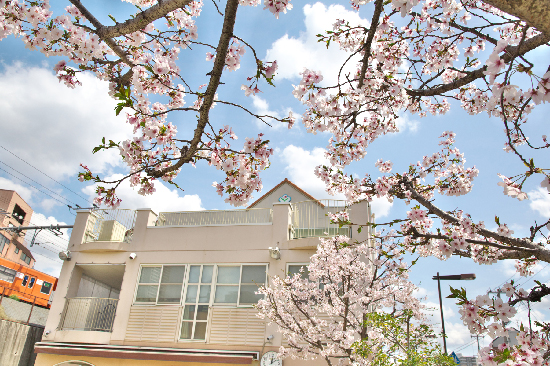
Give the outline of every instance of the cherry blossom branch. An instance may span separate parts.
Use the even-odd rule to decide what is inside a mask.
[[[550,4],[544,0],[484,0],[482,1],[493,6],[524,21],[529,25],[534,27],[539,31],[550,37],[550,22],[548,21],[550,18]]]
[[[536,258],[550,263],[550,251],[539,244],[533,242],[527,238],[524,239],[507,237],[486,229],[478,227],[475,232],[485,237],[492,238],[500,242],[509,244],[508,250],[527,250]],[[431,213],[448,222],[456,225],[460,224],[460,220],[450,214],[443,211],[436,206],[417,192],[408,178],[403,177],[402,182],[410,193],[411,191],[411,197],[427,209],[429,213]]]
[[[200,115],[199,120],[189,147],[182,148],[182,155],[179,161],[175,164],[165,169],[157,170],[148,170],[148,175],[152,177],[161,177],[167,173],[173,172],[177,170],[186,163],[192,161],[200,143],[203,132],[209,120],[209,112],[214,100],[215,95],[220,82],[230,41],[233,35],[233,33],[239,1],[237,0],[228,0],[226,5],[224,21],[217,49],[216,50],[217,56],[214,62],[214,67],[210,73],[211,77],[206,91],[204,95],[203,103],[200,109]]]
[[[484,72],[488,69],[486,65],[472,72],[461,71],[468,74],[467,75],[454,81],[453,82],[438,86],[430,87],[426,89],[406,89],[407,95],[419,97],[439,95],[457,89],[485,76]],[[518,46],[508,46],[506,50],[507,52],[502,58],[505,63],[509,63],[515,56],[511,55],[522,55],[542,45],[547,44],[550,40],[550,35],[540,34],[527,40]]]

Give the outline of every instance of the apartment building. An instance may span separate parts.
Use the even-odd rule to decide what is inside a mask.
[[[8,190],[0,189],[0,227],[6,227],[29,226],[30,220],[34,210],[20,197],[18,193],[12,190]],[[30,250],[26,245],[24,240],[25,231],[18,233],[11,230],[0,230],[0,257],[11,261],[26,267],[33,268],[35,260]]]
[[[368,239],[368,229],[359,233],[351,228],[329,224],[326,213],[347,210],[354,221],[365,223],[371,218],[369,203],[363,202],[347,207],[343,201],[317,200],[286,179],[245,210],[177,212],[154,213],[150,209],[78,211],[67,252],[61,254],[65,260],[42,341],[36,344],[37,366],[69,365],[135,365],[140,366],[252,364],[265,366],[277,364],[262,356],[271,351],[277,351],[284,341],[274,326],[257,317],[253,306],[258,300],[257,289],[268,282],[270,277],[298,271],[315,252],[321,236],[348,234],[359,240]],[[303,365],[316,363],[284,359],[285,366]]]

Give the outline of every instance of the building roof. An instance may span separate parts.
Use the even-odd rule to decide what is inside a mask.
[[[246,208],[252,208],[261,201],[268,196],[273,192],[284,184],[287,183],[304,195],[314,201],[318,201],[317,199],[306,192],[299,187],[295,184],[286,178],[278,184],[269,191],[263,195],[258,199]]]

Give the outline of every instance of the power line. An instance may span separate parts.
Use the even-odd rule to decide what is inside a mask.
[[[13,177],[20,180],[21,181],[26,184],[40,192],[46,195],[59,202],[63,205],[64,205],[65,207],[66,203],[62,202],[58,199],[52,196],[47,193],[42,191],[36,187],[31,184],[12,174],[4,169],[0,168],[0,170],[1,170]],[[65,199],[67,202],[71,202],[69,201]]]
[[[15,154],[4,147],[0,145],[0,147],[14,156],[25,163],[41,173],[55,182],[62,186],[69,191],[78,196],[88,203],[91,203],[88,198],[86,198],[75,192],[50,176],[34,166]]]
[[[61,196],[61,195],[38,182],[29,177],[2,161],[0,161],[0,162],[19,174],[23,176],[33,182],[37,184],[61,198],[70,203],[72,203],[76,205],[77,204],[67,199],[63,196]]]

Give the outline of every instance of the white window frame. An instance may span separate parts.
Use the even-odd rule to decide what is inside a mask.
[[[188,342],[207,343],[210,325],[211,310],[213,305],[217,275],[217,265],[214,263],[207,263],[193,264],[193,263],[187,265],[184,287],[184,292],[182,298],[182,307],[178,331],[178,342]],[[205,339],[192,339],[181,338],[181,332],[184,322],[189,322],[188,320],[184,320],[183,317],[186,305],[193,305],[196,307],[193,321],[192,332],[193,337],[197,321],[196,319],[198,307],[200,305],[208,305],[208,311],[206,323],[206,328]],[[210,285],[210,296],[207,304],[198,302],[198,298],[200,295],[200,285],[202,285],[202,275],[204,266],[213,266],[212,279]],[[201,266],[200,277],[200,281],[197,283],[192,283],[191,285],[198,284],[196,303],[186,302],[191,266]]]
[[[188,269],[189,264],[175,263],[173,264],[144,264],[140,265],[136,283],[134,296],[133,301],[133,305],[140,306],[181,306],[183,298],[183,294],[185,290],[186,286]],[[163,272],[165,266],[185,266],[185,272],[182,284],[182,289],[180,295],[180,301],[172,303],[159,303],[158,300]],[[156,284],[157,290],[155,302],[136,302],[136,300],[142,272],[143,267],[161,267],[161,271],[159,277],[158,283]],[[155,285],[153,284],[147,284],[145,283],[141,285]],[[165,284],[171,284],[170,282]]]
[[[248,308],[252,308],[255,304],[240,304],[240,297],[242,281],[242,270],[243,266],[265,266],[266,270],[266,281],[264,282],[264,286],[267,285],[268,276],[267,276],[269,268],[269,263],[232,263],[234,264],[226,263],[221,264],[217,264],[215,270],[215,283],[214,290],[212,296],[212,306],[221,307],[229,307]],[[237,297],[237,303],[214,303],[215,295],[217,285],[218,267],[235,267],[240,265],[239,279]],[[250,285],[253,283],[245,283],[245,285]]]

